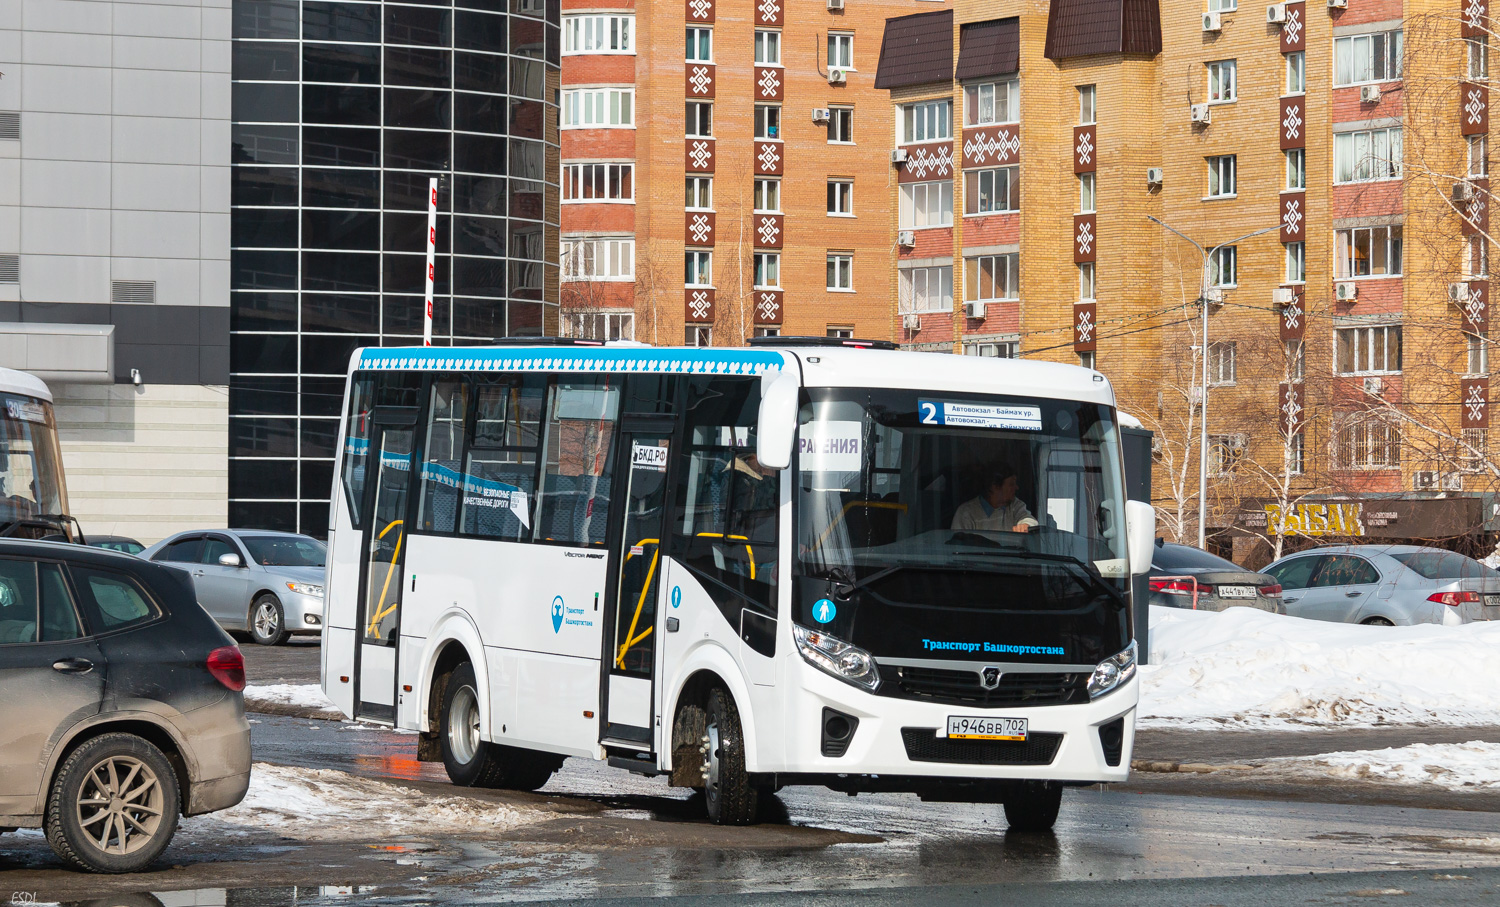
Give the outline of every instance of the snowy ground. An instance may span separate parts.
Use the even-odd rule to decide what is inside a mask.
[[[1457,626],[1370,627],[1299,619],[1241,607],[1217,613],[1155,607],[1151,608],[1151,665],[1143,667],[1142,701],[1138,715],[1141,725],[1241,729],[1294,729],[1405,724],[1500,725],[1500,621]]]
[[[324,693],[319,684],[309,684],[279,683],[281,684],[251,684],[246,686],[244,692],[247,708],[253,709],[258,704],[265,704],[290,707],[325,714],[330,717],[339,717],[341,714]]]
[[[268,831],[300,840],[380,840],[393,837],[488,833],[503,831],[552,817],[548,813],[462,797],[434,797],[408,788],[339,771],[298,768],[258,763],[253,766],[249,791],[241,804],[227,810],[183,821],[184,828],[204,832],[235,834]]]
[[[1261,767],[1274,773],[1304,778],[1327,779],[1343,781],[1374,781],[1410,785],[1434,785],[1452,790],[1500,790],[1500,744],[1474,741],[1463,744],[1416,744],[1398,748],[1330,753],[1316,756],[1269,760]]]

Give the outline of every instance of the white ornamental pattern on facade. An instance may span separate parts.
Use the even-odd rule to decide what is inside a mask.
[[[1465,25],[1472,29],[1481,29],[1484,23],[1484,19],[1487,9],[1487,3],[1483,0],[1469,0],[1465,7]]]
[[[1294,294],[1292,302],[1285,305],[1282,312],[1284,328],[1288,332],[1295,332],[1299,330],[1303,313],[1300,301],[1300,294]]]
[[[1290,8],[1286,9],[1286,21],[1283,28],[1288,44],[1294,45],[1298,43],[1303,26],[1300,8]]]
[[[951,175],[953,168],[953,160],[951,146],[944,145],[934,152],[925,147],[919,148],[909,154],[904,166],[906,171],[919,179],[927,178],[929,170],[933,176],[942,177]]]
[[[1460,305],[1466,319],[1471,324],[1484,324],[1486,315],[1486,307],[1485,294],[1481,286],[1475,283],[1464,284],[1465,288]]]
[[[1094,150],[1094,145],[1090,132],[1084,130],[1079,136],[1075,151],[1077,163],[1086,165],[1092,162],[1092,158]]]
[[[779,321],[781,304],[777,293],[772,291],[763,291],[758,294],[757,307],[757,318],[763,322],[774,322]]]
[[[1007,129],[1002,129],[994,135],[976,134],[965,141],[963,151],[966,161],[979,166],[986,163],[989,156],[993,155],[996,162],[1013,158],[1019,151],[1021,144],[1018,135]]]
[[[1094,238],[1092,228],[1089,221],[1085,220],[1080,223],[1076,237],[1077,248],[1080,253],[1086,255],[1090,254]]]
[[[1487,405],[1483,386],[1476,382],[1468,387],[1464,403],[1467,418],[1469,422],[1483,422],[1485,418],[1485,412]]]
[[[693,242],[700,245],[708,243],[713,231],[707,214],[695,214],[690,217],[688,228],[689,234]]]
[[[760,93],[764,98],[774,98],[779,95],[781,86],[781,77],[778,69],[768,68],[763,70],[759,81]]]
[[[777,246],[780,230],[777,216],[762,216],[757,227],[757,237],[761,246]]]
[[[1300,234],[1303,215],[1300,210],[1300,202],[1294,198],[1286,202],[1283,218],[1282,227],[1288,234]]]
[[[688,83],[694,95],[706,96],[714,80],[709,66],[691,66]]]
[[[1486,104],[1484,98],[1484,89],[1479,87],[1468,87],[1466,91],[1467,100],[1464,106],[1464,110],[1469,125],[1478,125],[1483,122]]]
[[[1484,192],[1474,191],[1465,205],[1464,218],[1476,228],[1482,224],[1486,207]]]
[[[705,168],[714,155],[707,141],[690,141],[689,156],[696,168],[701,169]]]
[[[1091,313],[1088,309],[1079,309],[1076,327],[1076,343],[1085,344],[1092,342],[1094,330],[1096,326]]]
[[[707,21],[710,13],[713,7],[711,0],[689,0],[688,7],[688,11],[693,19],[698,20]]]
[[[1282,123],[1285,135],[1289,139],[1297,139],[1300,135],[1300,129],[1304,121],[1300,114],[1300,105],[1292,104],[1287,106],[1287,111]]]
[[[1301,425],[1304,408],[1301,402],[1301,385],[1296,383],[1283,385],[1285,391],[1280,408],[1283,421],[1283,432],[1289,435],[1295,433]]]
[[[695,290],[690,292],[688,303],[689,310],[693,318],[697,320],[705,320],[713,307],[706,290]]]
[[[761,22],[767,24],[778,21],[781,8],[780,3],[775,0],[763,0],[758,5],[758,9],[761,15]]]
[[[758,159],[761,165],[763,172],[775,172],[780,159],[780,154],[777,144],[768,142],[762,144]]]

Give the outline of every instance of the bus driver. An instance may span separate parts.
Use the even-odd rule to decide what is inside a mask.
[[[1039,524],[1026,506],[1017,496],[1018,482],[1016,471],[1004,465],[990,473],[988,485],[981,494],[959,506],[955,512],[951,527],[951,531],[1011,531],[1025,533]]]

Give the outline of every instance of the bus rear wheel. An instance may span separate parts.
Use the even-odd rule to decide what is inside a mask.
[[[1004,799],[1004,810],[1009,830],[1020,832],[1050,832],[1058,817],[1063,789],[1060,783],[1047,781],[1022,781]]]
[[[760,794],[745,767],[745,741],[736,705],[728,692],[719,686],[709,691],[706,704],[704,794],[709,820],[718,825],[748,825],[756,819]]]
[[[460,786],[495,788],[532,791],[544,786],[562,762],[562,757],[486,742],[481,737],[482,720],[475,674],[471,663],[465,661],[455,668],[443,692],[439,737],[442,759],[451,781]]]

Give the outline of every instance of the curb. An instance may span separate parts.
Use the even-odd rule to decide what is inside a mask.
[[[345,721],[345,715],[332,709],[321,709],[268,700],[245,698],[244,703],[245,712],[271,716],[337,721]]]

